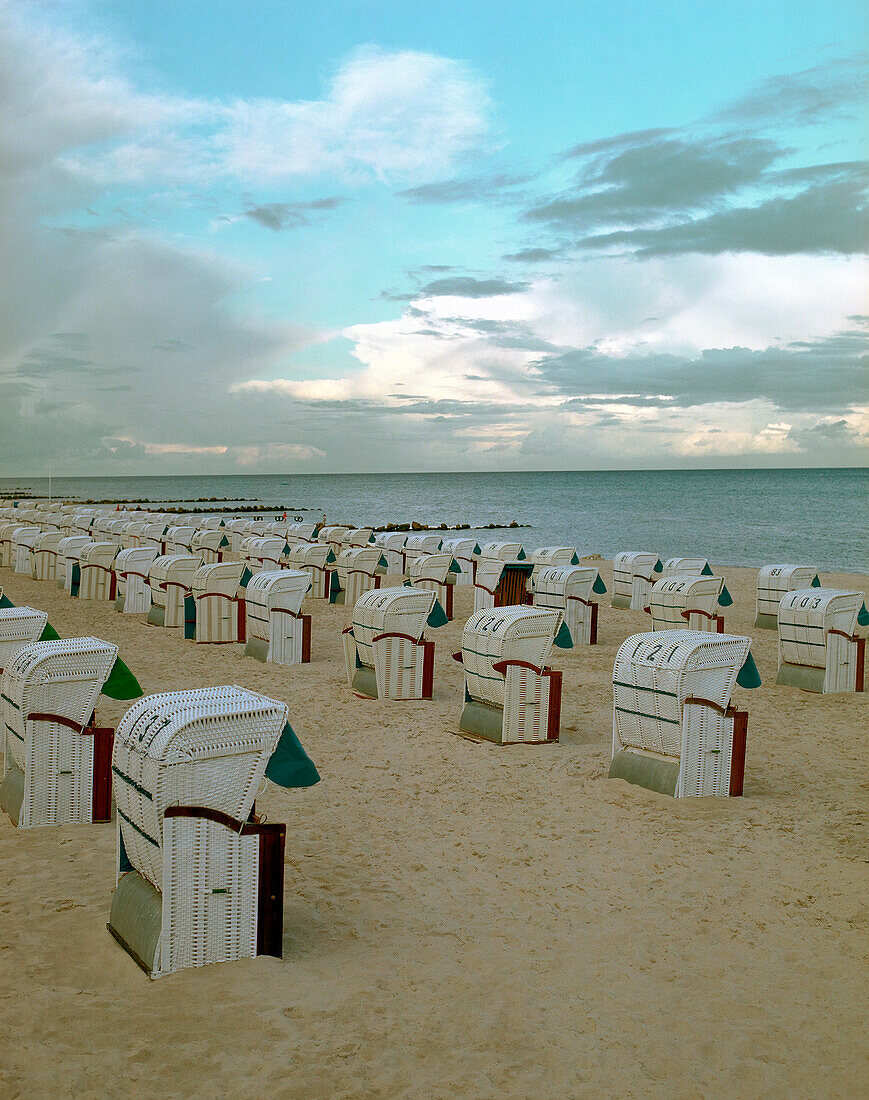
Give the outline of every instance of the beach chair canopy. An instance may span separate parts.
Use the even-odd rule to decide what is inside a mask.
[[[613,583],[612,606],[618,608],[629,608],[633,610],[644,610],[648,603],[648,597],[652,586],[662,574],[662,563],[656,554],[646,551],[624,551],[616,554],[613,559]]]
[[[504,562],[526,561],[527,556],[520,542],[505,541],[490,541],[481,543],[481,558],[498,560]]]
[[[523,662],[539,672],[543,670],[553,644],[562,626],[563,617],[560,611],[518,605],[478,611],[467,621],[462,633],[462,656],[468,697],[499,707],[504,705],[505,674],[493,667],[502,662]]]
[[[26,645],[39,641],[47,625],[47,613],[27,606],[0,608],[0,674],[8,665],[12,657]]]
[[[651,587],[649,608],[652,618],[653,631],[670,629],[717,630],[719,623],[723,632],[723,619],[719,614],[719,599],[724,589],[723,579],[719,577],[696,575],[683,575],[661,578]]]
[[[759,570],[757,584],[756,609],[756,626],[767,629],[777,629],[779,606],[783,597],[790,591],[812,587],[820,587],[821,582],[814,566],[787,564],[767,565]]]
[[[664,561],[662,569],[662,577],[670,577],[691,575],[696,576],[712,574],[712,569],[707,559],[698,557],[674,557]]]
[[[825,693],[864,691],[865,628],[869,621],[861,592],[811,587],[787,593],[780,602],[778,614],[779,642],[779,669],[777,683]]]

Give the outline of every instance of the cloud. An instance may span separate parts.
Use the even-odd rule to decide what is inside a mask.
[[[339,195],[316,200],[293,203],[280,203],[248,204],[243,213],[248,218],[264,227],[274,231],[301,226],[310,226],[312,214],[331,211],[346,203],[347,199]]]
[[[520,198],[515,189],[532,181],[536,176],[532,173],[493,171],[488,174],[438,181],[399,191],[396,196],[415,203],[442,204],[489,202],[507,193],[511,202]]]

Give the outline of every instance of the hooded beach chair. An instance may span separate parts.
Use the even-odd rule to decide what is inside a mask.
[[[13,572],[27,576],[31,576],[32,554],[36,541],[43,532],[39,526],[28,525],[17,528],[12,534],[11,541],[11,563]]]
[[[464,666],[465,698],[459,729],[470,736],[504,744],[521,742],[536,743],[559,740],[562,674],[545,665],[553,644],[568,648],[572,643],[560,611],[523,606],[478,610],[468,621],[463,630],[461,653],[453,655]]]
[[[219,515],[201,516],[197,517],[197,525],[199,530],[221,530],[225,525],[224,519]]]
[[[368,528],[360,529],[351,528],[342,538],[341,543],[341,549],[364,548],[375,543],[375,538],[372,529]]]
[[[242,541],[241,548],[241,554],[251,573],[255,573],[265,570],[275,570],[281,567],[290,549],[284,537],[270,536],[249,536]]]
[[[317,540],[317,533],[319,529],[318,524],[298,521],[294,521],[284,525],[284,537],[291,548],[303,543],[315,543]]]
[[[80,582],[80,578],[78,566],[82,549],[91,544],[93,540],[88,536],[81,535],[63,536],[58,545],[56,582],[58,587],[63,589],[69,595],[77,595]]]
[[[116,579],[114,569],[114,561],[118,551],[117,543],[108,541],[92,542],[81,548],[78,564],[73,563],[73,587],[75,583],[75,574],[78,570],[80,584],[77,595],[80,599],[114,601],[116,594]]]
[[[80,536],[87,536],[92,539],[93,526],[97,519],[97,514],[93,511],[78,511],[74,515],[70,534]]]
[[[230,542],[222,528],[199,528],[194,535],[191,544],[191,553],[199,556],[204,564],[214,564],[222,561],[224,551],[229,549]]]
[[[175,524],[167,527],[164,540],[166,554],[192,554],[192,542],[197,530],[194,526],[185,524]]]
[[[386,531],[378,533],[375,537],[375,545],[380,548],[386,563],[386,576],[400,576],[404,574],[404,560],[403,551],[407,536],[405,532]]]
[[[207,565],[201,565],[193,575],[190,594],[185,598],[185,637],[199,644],[207,643],[218,644],[245,642],[245,611],[244,590],[250,578],[250,573],[243,562],[228,561]]]
[[[477,559],[481,553],[481,548],[476,539],[467,537],[456,537],[442,540],[441,550],[452,554],[461,571],[456,576],[456,584],[462,586],[469,586],[473,585]]]
[[[304,597],[311,591],[312,581],[309,572],[293,569],[260,571],[250,578],[246,590],[246,637],[245,654],[262,661],[285,665],[291,665],[311,662],[311,616],[300,614]]]
[[[40,640],[47,626],[47,613],[30,607],[0,607],[0,676],[15,654],[27,645]]]
[[[611,607],[643,611],[649,606],[649,597],[652,585],[660,578],[663,567],[661,562],[656,554],[647,552],[625,551],[616,554],[613,559],[613,590]]]
[[[300,542],[291,548],[286,557],[289,568],[303,570],[309,573],[312,581],[311,598],[329,598],[331,587],[331,576],[336,559],[328,543],[314,543]]]
[[[20,648],[5,668],[2,679],[2,710],[5,727],[5,768],[0,794],[0,805],[18,827],[108,821],[111,815],[111,782],[110,765],[113,730],[95,725],[94,710],[100,692],[118,700],[142,695],[137,681],[117,658],[117,646],[93,637],[38,641]]]
[[[732,600],[722,578],[702,575],[678,575],[658,580],[652,587],[648,609],[652,619],[652,628],[655,632],[670,629],[687,629],[700,632],[724,633],[724,619],[723,608],[731,604]]]
[[[138,545],[141,547],[152,547],[158,550],[158,556],[162,556],[166,553],[165,548],[165,536],[167,529],[166,524],[162,521],[151,521],[144,525],[138,537]]]
[[[320,777],[287,723],[286,704],[231,685],[148,696],[131,706],[118,726],[112,763],[117,805],[117,880],[107,929],[152,979],[183,969],[265,954],[280,957],[282,953],[285,824],[258,823],[254,801],[265,777],[285,787],[311,786]]]
[[[146,517],[138,520],[128,522],[125,529],[122,540],[122,548],[127,549],[140,546],[139,540],[145,527],[149,521]]]
[[[713,571],[709,562],[706,558],[673,557],[664,561],[660,575],[664,578],[680,576],[691,576],[712,575]]]
[[[861,592],[809,587],[786,593],[780,602],[778,613],[779,645],[779,668],[776,684],[798,687],[808,691],[823,693],[863,692],[864,688],[864,667],[866,638],[862,636],[869,619]]]
[[[756,614],[755,626],[765,629],[777,629],[779,606],[783,597],[790,591],[812,587],[821,587],[820,579],[814,567],[789,564],[763,566],[759,571],[757,583]]]
[[[0,524],[0,566],[11,569],[14,565],[13,548],[13,535],[17,530],[30,525],[24,524],[19,520],[14,521],[10,521]]]
[[[342,549],[343,538],[351,529],[350,527],[335,525],[323,525],[318,531],[317,536],[317,540],[322,543],[328,544],[330,548],[335,556],[336,560]]]
[[[446,619],[433,592],[406,586],[367,591],[355,603],[351,625],[344,629],[342,638],[348,684],[359,694],[372,698],[397,700],[431,699],[433,687],[434,643],[424,638],[425,625],[436,627],[444,624]]]
[[[114,564],[117,589],[115,604],[116,612],[146,614],[151,610],[150,570],[159,553],[152,547],[134,547],[118,551]]]
[[[750,649],[750,638],[677,629],[631,635],[618,649],[613,672],[614,697],[612,763],[608,775],[671,796],[739,796],[743,791],[747,713],[736,709],[730,702],[735,684],[751,689],[761,685]]]
[[[453,592],[456,577],[460,572],[460,568],[450,552],[439,551],[433,554],[421,555],[410,564],[409,579],[412,586],[435,592],[448,620],[453,620]]]
[[[409,574],[410,565],[419,555],[436,553],[440,550],[442,542],[441,536],[436,533],[413,533],[406,536],[404,546],[402,550],[404,574]]]
[[[37,580],[56,581],[57,577],[58,551],[60,542],[64,536],[59,530],[44,532],[38,536],[34,544],[31,556],[31,577]]]
[[[561,611],[570,633],[574,645],[597,645],[598,603],[597,597],[606,593],[606,588],[596,567],[566,565],[562,566],[542,566],[532,578],[534,607]]]
[[[332,574],[329,598],[330,603],[353,606],[363,593],[380,587],[382,576],[385,572],[386,566],[379,547],[373,545],[364,547],[349,548],[340,552]]]
[[[234,553],[240,552],[242,540],[255,532],[252,529],[252,524],[250,519],[242,519],[239,518],[226,521],[226,535],[230,543],[229,549]]]
[[[545,546],[532,551],[528,556],[534,567],[531,580],[532,591],[541,568],[559,566],[563,567],[579,565],[579,557],[575,547]]]
[[[527,588],[533,569],[532,563],[527,560],[507,561],[497,558],[483,556],[477,561],[474,582],[474,603],[475,611],[491,608],[520,605],[527,602],[530,598]]]
[[[185,599],[190,591],[194,574],[203,562],[196,555],[160,555],[152,562],[149,572],[149,586],[151,593],[151,607],[148,614],[148,624],[170,628],[183,628],[185,624]]]

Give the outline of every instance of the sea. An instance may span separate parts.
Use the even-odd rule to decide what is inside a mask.
[[[546,545],[573,545],[583,554],[598,553],[608,559],[621,550],[648,550],[663,558],[674,556],[704,556],[714,565],[757,566],[770,563],[808,564],[820,570],[869,573],[869,529],[867,523],[869,472],[864,468],[811,469],[582,471],[471,473],[206,475],[190,477],[74,477],[0,479],[0,498],[23,492],[76,502],[138,502],[155,510],[178,506],[240,515],[250,506],[262,506],[278,516],[363,527],[416,522],[434,527],[468,524],[475,536],[520,541],[527,550]]]

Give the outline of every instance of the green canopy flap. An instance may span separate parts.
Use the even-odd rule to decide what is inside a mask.
[[[821,582],[819,576],[816,574],[811,583],[811,587],[822,587]]]
[[[475,543],[474,547],[471,554],[478,554],[478,555],[482,553],[481,547],[480,547],[479,543]]]
[[[291,726],[286,723],[274,752],[271,757],[266,768],[265,775],[272,782],[285,788],[308,787],[320,782],[320,776],[315,766],[301,745]]]
[[[339,573],[335,570],[330,572],[329,602],[333,604],[335,603],[337,595],[341,591]]]
[[[71,576],[70,593],[72,597],[78,597],[80,586],[80,564],[73,562],[71,568]]]
[[[859,625],[864,626],[869,625],[869,612],[864,601],[862,605],[857,617],[857,621]]]
[[[462,569],[458,562],[453,558],[449,567],[449,572],[456,574],[460,574],[462,571]]]
[[[195,598],[189,594],[184,597],[184,619],[183,636],[185,640],[195,640],[196,616],[196,605]]]
[[[521,546],[519,552],[517,556],[517,560],[525,560],[526,556],[523,549],[522,550]]]
[[[658,559],[655,564],[653,568],[653,572],[657,572],[659,573],[663,571],[663,565],[660,559]]]
[[[325,560],[327,564],[331,564],[336,563],[337,559],[333,551],[330,549],[328,554]]]
[[[14,608],[15,606],[9,598],[0,590],[0,609],[9,608]]]
[[[39,639],[37,639],[41,642],[45,641],[58,640],[60,637],[56,630],[52,626],[51,624],[47,622]]]
[[[141,686],[124,662],[118,656],[109,675],[102,688],[102,694],[114,699],[123,701],[141,697],[143,693]]]
[[[719,606],[726,607],[733,605],[733,600],[725,584],[723,586],[718,600]]]
[[[436,628],[446,625],[449,621],[443,608],[439,600],[436,597],[431,611],[426,621],[429,627]]]
[[[753,657],[750,649],[737,677],[736,683],[740,686],[747,689],[753,689],[761,686],[762,681]]]
[[[230,546],[230,542],[224,534],[221,539],[219,544],[219,548],[222,549],[226,548]]]
[[[245,589],[247,586],[253,575],[247,566],[245,566],[239,583],[239,587]]]
[[[570,563],[572,565],[578,565],[580,560],[576,553],[574,552],[571,558]]]
[[[607,589],[599,573],[598,573],[591,590],[597,594],[606,594]]]
[[[553,642],[556,647],[564,649],[573,648],[573,639],[567,623],[563,621],[559,630]]]
[[[714,575],[708,562],[706,562],[701,572],[700,576],[709,576]]]

